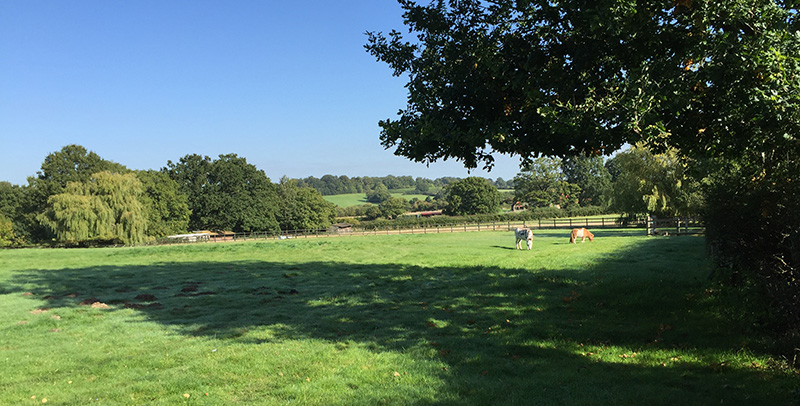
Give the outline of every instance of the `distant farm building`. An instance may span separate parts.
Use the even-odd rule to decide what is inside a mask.
[[[177,242],[188,242],[209,241],[210,236],[210,232],[200,231],[202,232],[198,232],[183,234],[173,235],[167,236],[168,239]]]
[[[211,235],[212,240],[215,241],[233,241],[235,238],[235,233],[232,231],[217,231]]]
[[[235,233],[231,231],[217,231],[201,230],[199,231],[194,231],[190,233],[173,235],[167,236],[168,239],[177,242],[192,242],[223,241],[233,241]]]
[[[406,216],[417,217],[417,218],[424,217],[430,217],[440,215],[442,215],[443,210],[436,210],[432,211],[428,211],[412,212],[405,213]]]
[[[352,232],[352,224],[346,223],[336,223],[331,226],[334,233],[348,233]]]
[[[520,202],[518,201],[514,203],[511,208],[511,211],[518,211],[527,210],[528,208],[528,204],[526,203]]]

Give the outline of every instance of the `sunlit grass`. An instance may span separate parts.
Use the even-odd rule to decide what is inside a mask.
[[[349,194],[327,195],[322,197],[326,200],[340,207],[348,207],[366,204],[373,204],[366,200],[366,193],[354,193],[353,194]],[[390,193],[392,197],[399,198],[410,201],[415,198],[420,200],[424,200],[430,195],[418,194],[406,194],[406,192],[398,190],[392,190]]]
[[[293,404],[344,405],[405,404],[486,405],[523,404],[791,404],[797,400],[798,375],[779,368],[781,363],[764,352],[767,337],[721,316],[719,294],[709,281],[702,237],[646,238],[641,231],[597,231],[594,243],[570,244],[564,231],[537,231],[532,252],[513,249],[513,233],[503,232],[368,236],[112,249],[38,250],[0,251],[0,404],[105,404]],[[78,304],[93,297],[109,307]]]

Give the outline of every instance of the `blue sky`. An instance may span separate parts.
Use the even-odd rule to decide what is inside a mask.
[[[25,185],[26,177],[35,175],[46,155],[74,143],[133,169],[158,169],[192,152],[214,158],[221,154],[236,153],[261,169],[276,183],[284,175],[294,178],[326,175],[368,176],[407,175],[426,178],[480,176],[510,179],[518,172],[519,159],[499,156],[496,168],[489,173],[475,169],[469,174],[458,161],[446,161],[426,166],[394,155],[380,145],[378,120],[396,117],[397,111],[406,105],[405,79],[393,77],[387,65],[378,62],[364,50],[366,31],[404,30],[400,7],[394,0],[206,1],[27,1],[0,1],[0,180]]]

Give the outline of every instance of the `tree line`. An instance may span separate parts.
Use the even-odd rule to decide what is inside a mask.
[[[69,145],[46,156],[39,172],[23,187],[0,181],[0,245],[52,242],[77,245],[96,244],[134,244],[190,230],[213,230],[278,233],[282,230],[329,228],[339,217],[349,217],[354,221],[396,220],[407,212],[442,210],[448,216],[495,215],[503,210],[547,208],[569,209],[593,207],[593,212],[619,212],[633,216],[645,213],[664,215],[694,215],[700,211],[699,183],[691,178],[676,154],[654,154],[645,147],[635,146],[607,160],[598,157],[536,158],[522,165],[518,174],[510,181],[477,177],[428,179],[405,176],[368,177],[324,176],[316,182],[313,177],[298,180],[285,178],[274,184],[265,173],[235,154],[224,154],[215,159],[194,154],[187,155],[158,170],[135,171],[103,158],[79,145]],[[369,204],[343,208],[326,201],[313,184],[320,184],[329,191],[334,184],[361,188]],[[388,186],[428,195],[425,199],[393,197]],[[510,185],[516,185],[512,190],[500,190]]]
[[[414,198],[409,200],[393,196],[383,183],[375,183],[372,189],[366,189],[365,196],[369,204],[336,209],[338,216],[361,217],[367,220],[395,219],[407,212],[442,210],[443,214],[453,216],[497,214],[501,209],[520,210],[544,208],[572,209],[592,207],[595,213],[620,213],[628,217],[650,214],[660,217],[696,217],[701,215],[705,204],[700,187],[705,178],[700,166],[672,149],[657,153],[642,145],[636,145],[615,154],[612,158],[577,156],[564,158],[541,157],[530,160],[521,165],[520,172],[505,185],[514,185],[512,190],[499,190],[496,181],[479,177],[449,178],[424,199]]]
[[[310,177],[298,179],[298,185],[311,187],[320,192],[323,196],[345,194],[366,193],[377,189],[382,185],[388,190],[395,190],[406,189],[415,194],[428,194],[438,189],[442,188],[459,179],[455,177],[440,177],[433,180],[421,177],[414,178],[410,176],[396,176],[390,175],[383,177],[349,177],[345,175],[338,176],[327,174],[320,178]],[[486,179],[489,183],[500,189],[512,189],[514,184],[499,177],[494,180]]]
[[[285,178],[274,184],[264,172],[235,154],[221,155],[216,159],[194,154],[187,155],[159,170],[131,170],[120,164],[105,159],[79,145],[69,145],[46,156],[37,175],[28,178],[28,184],[23,186],[0,182],[0,245],[22,245],[28,243],[56,243],[68,245],[113,244],[134,244],[190,230],[222,230],[238,232],[263,231],[278,233],[283,229],[328,228],[335,220],[335,205],[324,200],[315,189],[298,185],[296,180]]]

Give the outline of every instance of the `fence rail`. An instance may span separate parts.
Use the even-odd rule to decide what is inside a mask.
[[[427,234],[482,231],[511,231],[516,228],[547,229],[569,229],[577,227],[592,228],[616,228],[647,229],[650,236],[652,228],[675,230],[675,234],[692,233],[702,229],[702,223],[693,219],[660,219],[655,224],[649,219],[645,218],[623,221],[616,217],[566,218],[496,222],[468,222],[444,225],[390,226],[372,229],[367,229],[355,227],[344,229],[320,229],[286,230],[279,233],[261,232],[239,233],[217,236],[211,235],[206,238],[196,238],[192,240],[178,238],[158,240],[157,244],[163,244],[257,240],[352,236],[406,234]]]

